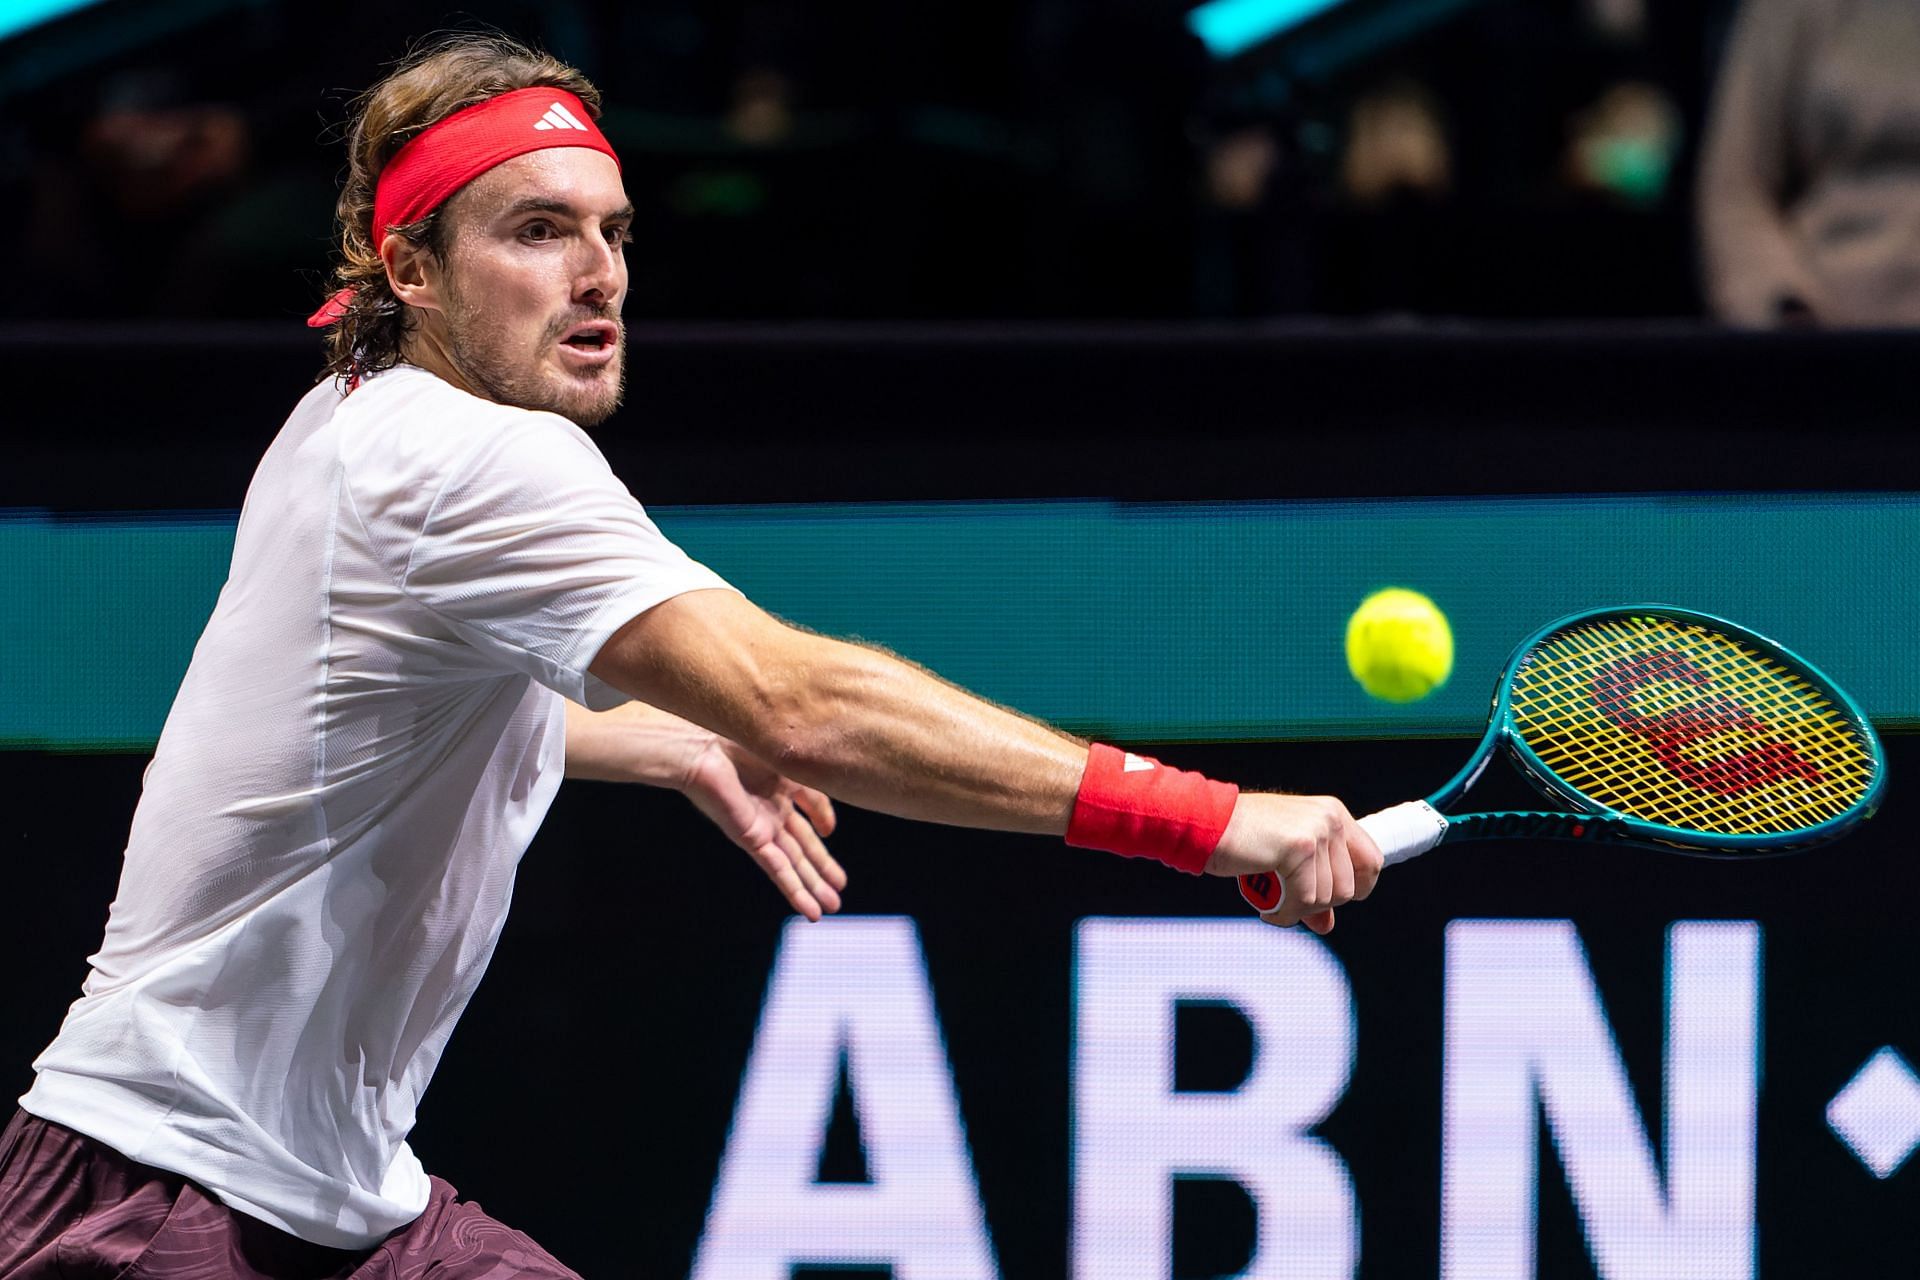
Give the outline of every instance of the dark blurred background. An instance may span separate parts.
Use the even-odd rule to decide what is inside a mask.
[[[629,318],[645,320],[1076,320],[1425,315],[1501,319],[1701,315],[1693,178],[1733,0],[1355,0],[1267,5],[1238,44],[1202,41],[1209,8],[1171,0],[974,0],[961,4],[548,0],[542,3],[274,3],[258,0],[106,0],[18,30],[0,42],[0,192],[15,211],[0,316],[19,320],[159,317],[298,320],[319,296],[348,102],[424,32],[491,24],[581,66],[600,86],[641,222]]]

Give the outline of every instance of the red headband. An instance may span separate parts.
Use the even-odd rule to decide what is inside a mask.
[[[581,101],[567,90],[539,85],[502,94],[449,115],[409,141],[382,170],[376,187],[373,229],[377,240],[391,229],[412,224],[427,216],[466,184],[505,161],[533,151],[559,147],[582,147],[599,151],[618,163],[618,158]],[[353,291],[341,289],[308,319],[308,327],[321,328],[335,324],[345,313]]]

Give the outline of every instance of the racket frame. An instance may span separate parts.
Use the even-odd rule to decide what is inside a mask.
[[[1488,727],[1470,759],[1454,777],[1428,797],[1426,802],[1442,813],[1476,783],[1502,747],[1520,774],[1544,797],[1568,807],[1565,812],[1509,810],[1446,816],[1447,828],[1439,843],[1492,839],[1547,839],[1629,844],[1708,857],[1739,858],[1791,852],[1836,840],[1876,812],[1886,785],[1886,760],[1876,731],[1860,706],[1814,664],[1770,638],[1714,615],[1661,603],[1596,608],[1564,616],[1539,628],[1514,649],[1496,685]],[[1550,635],[1593,619],[1650,614],[1711,628],[1793,668],[1809,684],[1851,718],[1875,767],[1865,795],[1845,812],[1817,825],[1785,833],[1709,834],[1635,818],[1591,799],[1561,779],[1523,740],[1514,727],[1512,688],[1524,660]]]

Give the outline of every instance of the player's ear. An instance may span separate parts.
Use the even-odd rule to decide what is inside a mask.
[[[398,301],[405,305],[436,311],[442,309],[439,295],[440,264],[430,249],[398,234],[390,233],[381,242],[379,253],[385,267],[390,290]]]

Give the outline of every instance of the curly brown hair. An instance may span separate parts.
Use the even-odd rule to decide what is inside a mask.
[[[510,91],[539,86],[557,86],[577,96],[597,120],[600,114],[600,93],[582,73],[556,59],[499,34],[461,34],[439,37],[408,55],[393,72],[357,99],[348,133],[348,170],[336,208],[340,254],[330,276],[328,294],[349,288],[353,295],[342,318],[327,333],[327,374],[347,379],[396,365],[411,324],[407,308],[393,296],[379,251],[381,236],[372,226],[377,181],[384,167],[406,143],[432,125],[462,109]],[[447,244],[438,210],[417,222],[392,230],[445,261]]]

